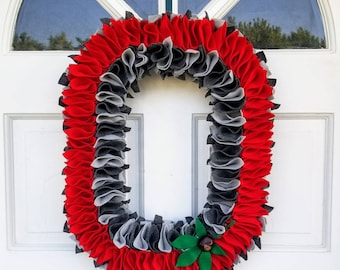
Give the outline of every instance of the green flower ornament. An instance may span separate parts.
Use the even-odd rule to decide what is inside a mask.
[[[222,235],[217,235],[213,237],[209,236],[205,227],[201,221],[196,217],[195,224],[195,235],[182,235],[178,237],[171,243],[173,247],[183,250],[177,259],[176,266],[174,267],[183,267],[191,265],[198,259],[199,270],[210,270],[212,267],[212,254],[217,255],[226,256],[225,251],[218,245],[213,241]],[[227,227],[227,230],[234,222],[233,220]]]

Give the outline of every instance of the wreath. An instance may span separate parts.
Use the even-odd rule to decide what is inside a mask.
[[[164,14],[140,21],[127,12],[125,20],[103,19],[102,29],[92,36],[78,55],[70,55],[75,63],[69,66],[58,82],[64,86],[60,103],[63,108],[64,124],[63,128],[68,140],[64,153],[66,165],[63,171],[66,184],[63,194],[66,195],[64,211],[67,218],[63,231],[74,234],[77,242],[76,252],[86,251],[95,261],[96,266],[106,265],[106,270],[125,269],[188,269],[231,269],[240,257],[247,259],[247,252],[257,246],[261,248],[260,236],[265,225],[265,217],[272,209],[267,203],[269,182],[265,178],[271,171],[272,132],[274,115],[271,111],[278,106],[271,101],[275,79],[267,79],[266,59],[263,52],[255,53],[252,45],[240,32],[223,21],[206,18],[196,19],[188,12],[183,15]],[[126,194],[131,188],[125,185],[125,170],[129,167],[124,160],[125,152],[129,150],[124,135],[131,129],[125,125],[131,110],[124,101],[140,90],[137,82],[152,73],[157,73],[163,78],[171,76],[181,79],[190,79],[207,90],[212,111],[206,118],[212,123],[207,141],[211,149],[207,163],[211,170],[206,204],[197,217],[186,217],[178,221],[167,221],[157,214],[153,220],[148,220],[129,210]]]

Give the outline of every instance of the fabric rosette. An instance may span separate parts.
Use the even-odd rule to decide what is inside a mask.
[[[75,235],[77,242],[76,252],[87,251],[95,261],[96,266],[105,265],[107,270],[124,269],[173,269],[177,267],[184,269],[231,269],[240,257],[247,259],[247,252],[256,246],[261,247],[260,237],[265,225],[265,217],[272,209],[267,203],[269,181],[265,179],[271,169],[272,132],[274,115],[272,111],[277,106],[271,101],[275,79],[268,79],[269,72],[266,68],[266,58],[262,52],[255,53],[253,46],[239,31],[220,20],[196,19],[188,12],[184,15],[163,14],[146,20],[139,20],[128,14],[124,20],[104,19],[102,29],[92,36],[78,55],[71,56],[75,63],[70,64],[58,82],[64,86],[60,103],[64,108],[64,131],[67,137],[67,145],[65,149],[66,166],[63,171],[65,175],[65,212],[67,219],[64,230]],[[152,220],[147,220],[129,209],[129,201],[125,197],[131,188],[126,186],[125,171],[129,166],[125,161],[125,154],[129,149],[124,136],[131,130],[125,124],[132,109],[125,104],[125,100],[141,90],[137,82],[154,73],[158,74],[163,78],[170,76],[180,79],[189,79],[206,90],[212,110],[206,120],[212,123],[207,141],[211,149],[207,164],[211,169],[206,203],[197,217],[188,217],[175,221],[165,221],[159,214]]]

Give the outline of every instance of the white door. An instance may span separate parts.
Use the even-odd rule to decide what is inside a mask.
[[[262,251],[249,252],[249,260],[238,265],[234,269],[247,270],[322,269],[339,270],[340,242],[340,197],[336,195],[340,190],[340,145],[338,139],[340,135],[340,75],[340,42],[336,39],[340,34],[340,3],[335,0],[319,0],[325,22],[328,50],[267,50],[266,54],[271,72],[278,81],[276,88],[275,101],[282,104],[277,114],[274,138],[276,142],[274,150],[269,203],[276,208],[268,218],[267,230],[262,237]],[[40,52],[12,52],[10,47],[14,26],[20,1],[3,0],[0,4],[0,40],[1,44],[0,69],[1,95],[0,104],[2,125],[0,152],[0,261],[1,269],[64,269],[93,269],[93,264],[86,253],[74,255],[74,242],[62,230],[65,218],[62,213],[63,201],[61,194],[64,182],[61,172],[63,165],[62,150],[66,141],[62,131],[61,109],[57,103],[62,88],[56,83],[70,61],[67,57],[71,52],[44,51]],[[191,140],[197,136],[191,135],[192,126],[198,135],[196,143],[200,148],[192,152],[206,153],[205,143],[206,129],[202,116],[209,111],[202,92],[193,83],[153,78],[141,82],[142,88],[149,90],[137,95],[132,104],[136,114],[129,122],[145,140],[142,148],[138,136],[129,137],[132,148],[145,154],[143,160],[129,160],[145,170],[144,188],[132,194],[133,207],[141,211],[150,219],[156,213],[161,213],[165,217],[173,219],[190,214],[204,201],[204,185],[198,182],[197,207],[190,198],[192,188],[191,177]],[[150,120],[149,103],[156,105],[162,117]],[[212,1],[210,17],[220,16],[219,4],[224,1]],[[180,181],[184,186],[180,195],[174,187],[173,181]],[[163,107],[185,115],[183,119],[176,114],[164,114]],[[117,6],[109,12],[115,15],[126,7]],[[148,127],[148,121],[159,126],[157,135],[154,129]],[[108,9],[113,8],[112,1],[102,1]],[[177,133],[167,133],[175,128],[181,130],[180,139]],[[173,153],[165,158],[158,149]],[[198,169],[197,175],[207,174],[206,169]],[[196,94],[190,93],[191,104],[188,108],[188,90]],[[174,163],[174,167],[165,166],[163,162]],[[155,201],[162,201],[161,205],[155,205]],[[181,149],[174,149],[175,142]],[[144,130],[140,125],[144,118]],[[205,158],[196,162],[206,162]],[[139,183],[130,183],[138,187]],[[186,155],[178,154],[179,150]]]

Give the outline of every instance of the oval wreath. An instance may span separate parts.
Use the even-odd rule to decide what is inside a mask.
[[[194,18],[188,12],[184,15],[163,14],[141,22],[128,13],[124,20],[103,19],[103,28],[85,43],[79,55],[71,55],[76,64],[70,64],[58,82],[64,86],[60,103],[64,108],[64,131],[67,136],[67,145],[64,152],[66,166],[63,171],[66,183],[64,193],[66,197],[64,211],[67,217],[64,230],[75,235],[77,241],[76,252],[87,251],[94,260],[96,266],[106,265],[107,270],[122,269],[126,270],[169,269],[231,269],[240,257],[247,259],[247,252],[256,246],[261,247],[260,236],[265,224],[264,216],[273,209],[266,204],[269,183],[265,178],[271,171],[272,132],[275,104],[271,101],[275,80],[267,78],[266,60],[263,52],[255,53],[252,45],[239,31],[220,20],[200,19]],[[125,184],[125,170],[129,167],[124,162],[125,152],[129,150],[125,140],[125,133],[129,131],[125,121],[132,110],[125,103],[126,98],[139,91],[138,81],[154,71],[164,78],[171,75],[180,79],[190,78],[208,91],[206,96],[211,96],[212,111],[206,119],[212,123],[207,141],[211,146],[211,153],[207,163],[211,168],[211,178],[208,184],[208,195],[206,205],[197,217],[189,217],[175,222],[163,220],[161,216],[156,215],[154,220],[147,220],[129,210],[125,194],[131,190]]]

